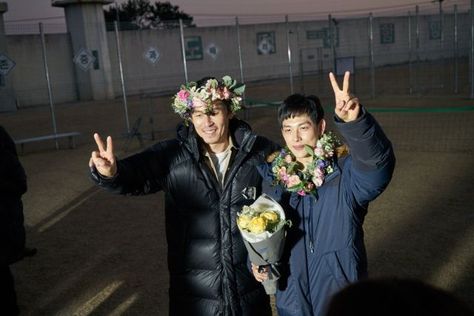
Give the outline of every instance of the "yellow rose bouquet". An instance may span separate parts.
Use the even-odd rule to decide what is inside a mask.
[[[243,207],[242,211],[237,215],[237,225],[243,237],[244,243],[249,254],[250,261],[254,264],[260,266],[270,266],[270,272],[267,280],[263,282],[264,287],[267,294],[276,294],[277,282],[280,275],[278,268],[279,263],[284,247],[286,233],[283,226],[292,224],[285,219],[285,214],[282,207],[268,195],[262,194],[252,205]]]
[[[280,217],[278,212],[273,210],[265,210],[267,209],[259,210],[255,209],[249,206],[244,206],[242,211],[237,219],[237,223],[240,229],[244,230],[250,233],[257,234],[268,232],[273,232],[277,225],[280,221]]]

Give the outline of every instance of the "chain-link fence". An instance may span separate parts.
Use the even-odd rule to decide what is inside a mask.
[[[334,16],[314,21],[293,21],[296,17],[274,17],[275,23],[248,24],[249,19],[232,17],[214,17],[213,22],[222,26],[155,29],[130,29],[130,22],[117,24],[118,33],[115,32],[115,24],[102,25],[69,23],[67,33],[60,33],[61,27],[55,24],[44,24],[45,42],[41,42],[40,26],[35,24],[7,25],[7,54],[17,65],[6,79],[12,81],[19,107],[46,104],[48,99],[44,67],[43,47],[46,52],[54,97],[56,103],[118,96],[122,94],[120,67],[122,67],[126,94],[130,96],[174,91],[181,83],[210,75],[217,76],[228,74],[249,83],[273,80],[288,80],[288,89],[282,96],[292,91],[327,93],[327,88],[319,87],[320,75],[326,76],[327,72],[349,70],[353,73],[356,92],[361,95],[375,96],[396,94],[407,95],[448,94],[470,96],[469,61],[471,45],[471,18],[469,12],[447,7],[438,14],[425,14],[416,7],[404,16],[378,17],[370,15],[341,19]],[[107,30],[105,43],[96,43],[76,38]],[[85,93],[89,88],[84,86],[97,73],[100,78],[94,80],[96,93]],[[117,43],[120,44],[121,55],[119,60]],[[275,95],[274,100],[280,99],[281,95]],[[178,20],[173,25],[180,25]]]
[[[163,111],[169,111],[169,99],[156,99],[160,96],[171,96],[183,82],[197,80],[206,76],[222,77],[225,73],[247,84],[245,99],[248,109],[246,119],[261,105],[272,105],[294,92],[318,95],[324,99],[333,96],[326,74],[331,70],[340,75],[347,70],[351,71],[351,90],[362,99],[389,99],[402,96],[416,97],[450,96],[464,98],[473,97],[472,69],[472,17],[467,7],[460,8],[453,6],[434,13],[415,6],[404,15],[386,16],[365,14],[343,19],[333,15],[319,16],[316,21],[310,16],[267,16],[265,24],[257,17],[207,17],[216,26],[202,27],[184,27],[181,21],[175,21],[174,28],[150,29],[132,29],[129,24],[117,22],[105,25],[96,21],[79,22],[72,19],[67,22],[67,34],[59,26],[51,24],[6,25],[7,50],[3,55],[11,61],[9,70],[2,80],[8,82],[15,96],[16,107],[20,109],[49,104],[53,114],[55,105],[95,101],[116,104],[114,110],[123,113],[126,133],[146,125],[152,130],[170,130],[177,121],[163,120]],[[59,123],[59,130],[70,127],[67,122]]]

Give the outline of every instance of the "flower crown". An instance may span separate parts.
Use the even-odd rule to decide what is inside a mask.
[[[241,109],[242,96],[245,89],[245,84],[238,84],[237,81],[228,76],[224,76],[221,81],[214,79],[210,79],[202,86],[198,87],[196,82],[191,82],[185,85],[182,85],[178,93],[174,96],[172,106],[174,112],[178,114],[185,120],[190,120],[194,105],[193,99],[196,98],[206,103],[206,114],[213,112],[213,102],[218,100],[230,102],[230,109],[232,113],[234,113]]]

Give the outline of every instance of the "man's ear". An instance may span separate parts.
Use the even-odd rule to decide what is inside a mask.
[[[321,120],[318,125],[318,131],[320,136],[325,132],[326,128],[326,123],[325,119],[321,119]]]

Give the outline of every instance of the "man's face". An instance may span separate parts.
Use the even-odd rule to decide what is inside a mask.
[[[282,124],[282,134],[287,146],[299,162],[306,163],[311,160],[311,156],[305,151],[305,145],[308,145],[314,148],[318,140],[324,131],[325,127],[325,121],[321,120],[317,125],[313,122],[308,114],[304,114],[296,116],[284,120]]]
[[[216,102],[213,106],[212,114],[207,111],[207,104],[199,100],[195,99],[193,101],[195,105],[191,116],[191,120],[199,137],[208,145],[208,147],[212,152],[217,153],[224,151],[227,147],[229,143],[229,120],[231,119],[232,115],[225,106],[220,102]]]

